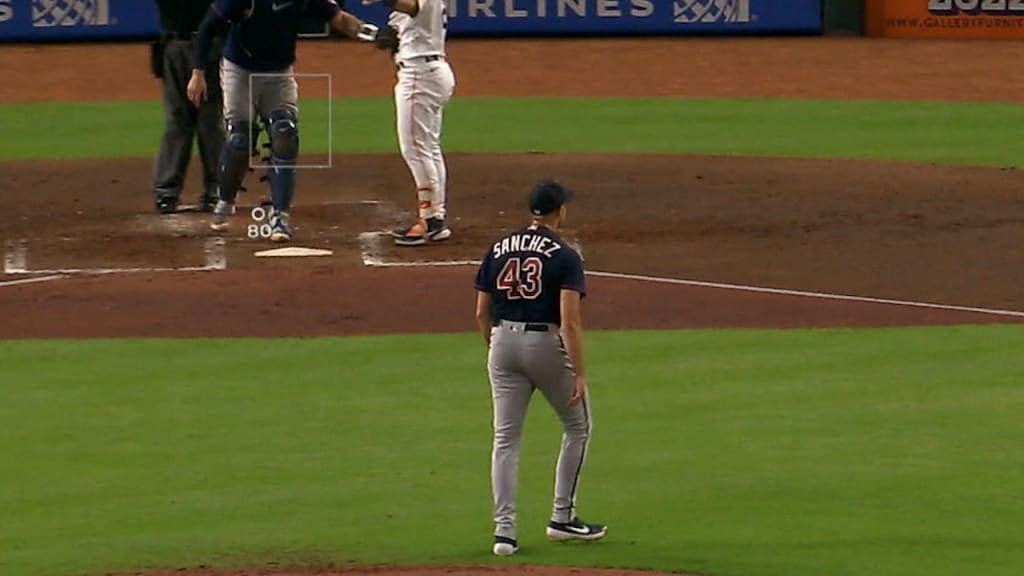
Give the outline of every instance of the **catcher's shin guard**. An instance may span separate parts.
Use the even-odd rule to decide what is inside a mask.
[[[295,185],[295,166],[299,150],[299,136],[296,116],[291,109],[279,109],[273,111],[270,116],[270,136],[271,158],[270,187],[274,210],[281,212],[288,212],[293,198]]]
[[[253,125],[247,122],[230,122],[228,126],[228,136],[223,146],[219,170],[220,189],[219,194],[220,199],[233,204],[249,167],[249,158],[251,151],[251,134],[253,130]]]

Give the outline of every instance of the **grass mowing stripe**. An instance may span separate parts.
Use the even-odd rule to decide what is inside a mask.
[[[0,386],[0,511],[0,572],[7,576],[61,576],[163,565],[358,562],[489,563],[489,395],[478,336],[464,335],[262,340],[6,341],[0,349],[5,378]],[[580,491],[581,515],[613,525],[610,539],[596,546],[556,546],[543,540],[559,434],[557,422],[538,395],[527,422],[521,466],[521,562],[651,568],[739,576],[854,576],[869,572],[910,576],[1015,576],[1024,563],[1023,506],[1016,487],[1024,485],[1024,458],[1021,453],[1024,364],[1024,329],[1020,325],[873,330],[594,332],[587,338],[596,429]]]
[[[1014,167],[1024,155],[1024,143],[1004,127],[1024,123],[1024,108],[1011,104],[880,101],[851,101],[752,99],[739,100],[591,98],[454,98],[446,112],[445,147],[450,152],[621,152],[872,158]],[[158,102],[128,102],[124,103],[23,104],[0,105],[7,137],[0,141],[0,159],[146,156],[156,150],[163,116]],[[338,152],[396,152],[392,99],[388,98],[334,99],[333,149]],[[301,102],[303,148],[309,152],[326,152],[327,101],[307,98]]]

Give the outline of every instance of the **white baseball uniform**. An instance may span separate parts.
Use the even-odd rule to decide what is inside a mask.
[[[447,170],[440,143],[444,108],[453,93],[455,82],[454,74],[446,58],[447,0],[418,0],[420,10],[415,17],[399,12],[392,12],[388,23],[398,30],[399,47],[394,59],[398,68],[395,90],[397,129],[401,151],[416,183],[420,218],[445,218]]]

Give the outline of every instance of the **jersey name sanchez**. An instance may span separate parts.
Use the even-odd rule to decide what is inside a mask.
[[[496,241],[487,252],[476,276],[476,290],[491,293],[493,305],[492,316],[495,320],[560,324],[560,296],[563,289],[574,290],[585,296],[585,282],[582,261],[578,253],[549,229],[543,226],[531,226]]]
[[[400,60],[428,56],[444,56],[447,27],[447,0],[418,0],[420,7],[418,14],[414,17],[404,13],[395,11],[389,15],[389,24],[398,30],[399,42],[399,48],[396,54],[396,59]]]

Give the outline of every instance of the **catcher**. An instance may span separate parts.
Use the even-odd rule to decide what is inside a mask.
[[[398,46],[394,30],[369,24],[342,10],[336,0],[215,0],[198,31],[191,79],[188,86],[188,96],[197,107],[207,97],[207,85],[202,72],[209,60],[212,40],[217,29],[230,24],[221,67],[221,78],[228,137],[221,154],[219,177],[219,199],[213,211],[211,228],[216,231],[226,231],[234,211],[236,197],[248,169],[253,137],[258,129],[254,124],[253,111],[267,121],[271,155],[270,185],[273,214],[270,220],[272,242],[286,242],[292,238],[289,214],[295,187],[295,166],[299,152],[299,124],[298,89],[293,67],[296,57],[296,42],[302,19],[308,15],[329,23],[333,29],[346,36],[374,43],[381,49],[394,50]]]

